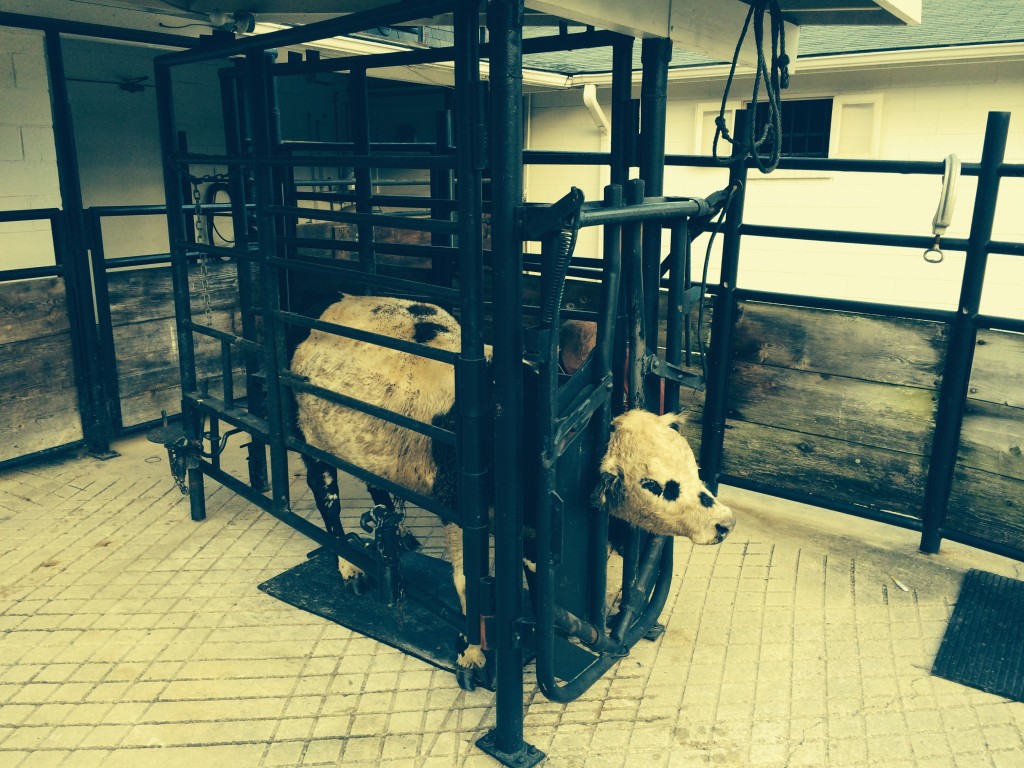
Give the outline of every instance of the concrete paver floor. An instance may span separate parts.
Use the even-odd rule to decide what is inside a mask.
[[[498,765],[472,745],[494,722],[493,694],[460,691],[453,676],[330,622],[292,608],[256,590],[256,584],[304,560],[311,542],[211,481],[207,521],[191,523],[186,503],[170,481],[164,450],[136,436],[117,443],[122,456],[104,463],[86,456],[55,458],[0,472],[0,766],[344,766],[348,768],[473,768]],[[916,553],[917,535],[736,490],[722,489],[740,519],[736,532],[720,547],[696,547],[678,539],[674,585],[663,618],[668,631],[654,643],[643,642],[578,701],[565,705],[548,702],[527,679],[526,740],[548,753],[549,768],[724,766],[837,766],[927,767],[1024,766],[1024,706],[929,675],[965,569],[976,566],[1019,578],[1019,564],[950,544],[935,558]],[[318,521],[298,460],[293,464],[295,511]],[[440,530],[425,518],[416,532],[435,548]],[[347,509],[365,509],[361,488],[350,482],[342,491],[360,499]]]

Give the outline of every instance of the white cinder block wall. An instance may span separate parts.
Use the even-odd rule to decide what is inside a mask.
[[[830,156],[939,161],[954,152],[966,163],[979,161],[988,110],[1012,112],[1007,161],[1024,163],[1024,69],[1009,64],[949,64],[846,73],[795,73],[785,99],[835,97]],[[944,264],[925,264],[918,250],[839,245],[747,237],[743,242],[739,285],[751,288],[953,309],[958,299],[963,254],[949,253]],[[940,188],[937,177],[780,171],[767,176],[750,171],[744,220],[752,223],[929,235]],[[601,147],[599,132],[582,103],[582,90],[529,95],[529,148],[595,150]],[[668,108],[667,153],[710,154],[712,125],[721,101],[724,81],[671,83]],[[983,304],[984,312],[1024,318],[1024,264],[1019,258],[991,256]],[[583,188],[589,199],[598,199],[603,181],[590,169],[533,166],[526,174],[530,201],[553,200],[574,184]],[[1024,241],[1024,179],[1007,179],[1001,185],[995,239]],[[666,173],[666,194],[704,195],[725,184],[724,170],[669,168]],[[975,177],[962,177],[950,237],[967,237],[973,205]],[[735,108],[751,97],[752,79],[743,77],[735,82],[728,107]],[[589,238],[578,245],[579,255],[597,256],[596,238]],[[610,115],[609,88],[599,88],[598,97]],[[709,279],[717,281],[717,252],[713,257]]]
[[[61,204],[57,175],[48,81],[42,33],[0,27],[0,210],[59,208]],[[54,258],[49,223],[41,222],[0,223],[0,270],[54,264]]]

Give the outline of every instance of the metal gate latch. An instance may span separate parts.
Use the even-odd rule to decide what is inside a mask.
[[[167,449],[169,464],[172,476],[177,486],[183,495],[188,495],[189,490],[185,481],[187,470],[199,467],[199,458],[202,454],[202,447],[199,441],[189,441],[180,425],[168,425],[166,410],[162,412],[163,422],[162,426],[147,433],[147,438],[150,442],[161,444]]]

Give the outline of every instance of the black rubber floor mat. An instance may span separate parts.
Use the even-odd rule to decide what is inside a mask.
[[[971,570],[964,577],[958,599],[933,666],[934,675],[1017,701],[1024,701],[1024,582],[977,570]]]
[[[372,593],[357,595],[343,583],[337,569],[337,561],[333,555],[318,551],[305,562],[278,575],[259,585],[260,590],[286,603],[378,640],[443,669],[454,671],[456,631],[411,599],[404,599],[397,610],[382,605]],[[403,576],[406,581],[430,586],[436,597],[444,601],[457,613],[461,613],[453,584],[450,564],[418,553],[405,553],[402,557]]]

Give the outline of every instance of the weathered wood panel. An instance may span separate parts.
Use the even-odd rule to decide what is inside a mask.
[[[118,385],[121,398],[122,426],[127,427],[159,419],[163,408],[170,413],[179,413],[181,396],[176,331],[176,323],[172,317],[137,323],[115,329],[114,334],[118,365]],[[220,343],[199,334],[194,334],[198,378],[201,383],[205,379],[210,380],[210,392],[220,397],[221,383]],[[213,315],[213,328],[233,333],[238,322],[237,313],[220,311]],[[236,397],[244,396],[245,390],[241,354],[233,349],[232,360],[236,375],[234,379]]]
[[[982,330],[978,334],[970,383],[970,398],[1024,409],[1024,335],[1000,331]]]
[[[1020,480],[1024,480],[1024,410],[982,401],[969,400],[962,428],[958,460],[961,466]]]
[[[172,288],[169,267],[112,272],[108,277],[122,427],[126,428],[159,419],[163,409],[172,414],[180,412],[181,398],[177,340]],[[206,316],[199,265],[190,267],[190,290],[194,321],[200,324],[210,323],[215,329],[241,334],[240,316],[237,306],[236,267],[233,263],[210,262],[207,269],[211,314]],[[220,369],[220,343],[199,334],[193,334],[199,380],[211,380],[210,393],[219,395],[221,390]],[[235,397],[245,394],[244,376],[235,376]],[[233,366],[240,371],[243,362],[241,354],[233,349]]]
[[[0,372],[0,401],[8,408],[20,400],[37,396],[42,392],[64,390],[75,391],[75,386],[70,335],[65,332],[54,335],[8,344],[0,344],[0,358],[3,368]]]
[[[1024,545],[1024,481],[959,466],[955,473],[948,514],[946,521],[946,528],[1021,549]]]
[[[174,316],[173,290],[170,267],[160,267],[109,272],[107,276],[111,321],[114,326],[158,318]],[[213,309],[227,309],[237,304],[237,291],[236,268],[234,264],[211,261],[208,265],[208,281],[210,292],[210,302]],[[204,307],[200,279],[201,272],[198,264],[190,267],[190,287],[194,313],[201,313]]]
[[[78,407],[77,393],[74,389],[54,388],[31,392],[27,391],[13,404],[5,396],[0,399],[0,463],[36,452],[62,446],[80,441],[83,437]]]
[[[894,384],[937,389],[941,379],[946,341],[946,326],[941,323],[742,301],[734,339],[733,356],[735,360]]]
[[[936,393],[929,390],[871,382],[824,374],[737,362],[733,367],[730,379],[728,415],[733,420],[751,422],[819,436],[837,438],[852,443],[923,455],[929,453],[934,425]]]
[[[0,462],[16,459],[29,454],[77,442],[83,438],[74,373],[64,280],[56,277],[0,283]]]
[[[64,282],[62,278],[52,277],[0,283],[0,344],[9,343],[53,335],[69,329]]]
[[[928,462],[923,456],[863,445],[856,445],[843,440],[756,424],[730,421],[725,436],[723,470],[726,474],[758,482],[772,487],[797,491],[833,500],[920,517]]]

